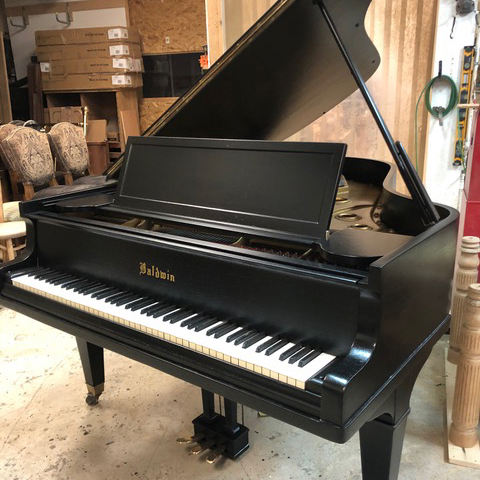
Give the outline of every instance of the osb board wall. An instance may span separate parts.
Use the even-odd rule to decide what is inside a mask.
[[[128,0],[131,25],[139,29],[142,39],[142,50],[144,54],[179,53],[193,51],[202,51],[207,42],[205,0]],[[152,98],[146,99],[140,98],[139,103],[140,127],[142,132],[152,123],[172,104],[175,99],[167,98]]]
[[[143,54],[155,54],[167,52],[177,52],[202,51],[207,42],[206,38],[206,23],[205,0],[128,0],[131,25],[139,29],[142,39]]]
[[[402,141],[415,164],[414,139],[414,119],[416,102],[424,86],[431,77],[432,68],[437,0],[373,0],[366,18],[366,30],[381,55],[382,61],[378,70],[367,83],[391,132],[395,139]],[[348,156],[372,158],[391,161],[391,157],[362,97],[357,91],[333,110],[293,136],[290,140],[313,141],[333,141],[348,143]],[[225,0],[225,37],[227,48],[262,15],[275,2],[271,0]],[[419,108],[418,126],[419,152],[418,172],[423,172],[428,114],[422,101]]]
[[[147,98],[141,100],[139,104],[140,126],[141,133],[143,132],[155,121],[175,102],[176,98]]]

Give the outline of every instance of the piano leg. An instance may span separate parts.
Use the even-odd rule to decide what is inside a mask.
[[[411,393],[420,369],[406,379],[392,394],[377,412],[375,418],[363,425],[360,430],[360,437],[361,457],[363,480],[397,480],[400,464],[407,419],[410,409],[409,405]]]
[[[105,375],[104,374],[104,349],[88,342],[81,338],[76,337],[77,344],[82,364],[83,369],[88,392],[86,399],[87,404],[94,405],[98,403],[98,398],[104,390]]]

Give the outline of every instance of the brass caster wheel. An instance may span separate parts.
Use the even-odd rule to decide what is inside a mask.
[[[86,402],[89,406],[93,406],[97,404],[99,399],[99,396],[101,395],[95,395],[91,393],[88,393],[85,400]]]

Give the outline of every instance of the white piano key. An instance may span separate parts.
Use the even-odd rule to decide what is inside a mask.
[[[125,308],[128,304],[120,306],[113,305],[102,299],[92,298],[91,294],[86,295],[61,288],[61,285],[50,284],[43,280],[34,278],[27,275],[23,275],[13,278],[13,284],[17,286],[98,316],[102,318],[148,334],[233,365],[293,386],[304,389],[306,381],[321,370],[336,357],[323,353],[307,365],[301,368],[296,364],[288,364],[288,359],[281,361],[279,356],[296,344],[287,344],[269,356],[264,351],[256,353],[256,347],[271,339],[270,335],[266,336],[245,350],[242,346],[243,342],[235,346],[234,341],[226,342],[230,335],[245,328],[240,326],[228,333],[217,339],[212,335],[208,337],[207,332],[217,326],[226,323],[220,320],[199,332],[181,325],[184,320],[197,316],[197,312],[173,324],[168,321],[163,321],[164,317],[179,310],[178,306],[173,306],[157,318],[140,313],[143,309],[155,303],[154,301],[134,312]]]

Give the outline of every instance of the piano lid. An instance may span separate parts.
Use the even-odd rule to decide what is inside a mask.
[[[174,104],[148,131],[148,135],[282,140],[297,132],[337,105],[355,91],[357,87],[320,10],[311,0],[280,0],[222,56],[198,83]],[[365,14],[371,0],[324,0],[354,60],[364,79],[369,79],[379,65],[379,55],[365,32],[364,25]]]
[[[320,10],[311,0],[280,0],[227,51],[197,83],[144,132],[144,136],[176,136],[218,138],[284,140],[326,113],[355,91],[357,87]],[[380,57],[365,31],[364,24],[365,15],[371,0],[325,0],[325,4],[333,18],[364,80],[370,78],[379,65]],[[108,172],[112,174],[119,169],[118,165]]]
[[[130,137],[113,205],[109,209],[162,220],[200,225],[212,228],[272,237],[311,242],[325,239],[335,201],[336,193],[346,149],[345,144],[329,143],[276,142],[155,137],[150,138]]]

